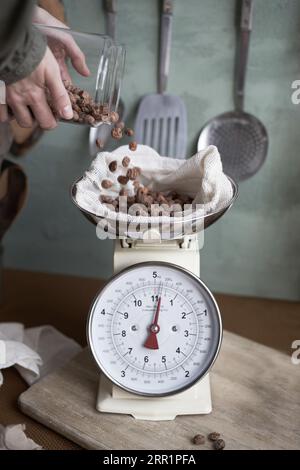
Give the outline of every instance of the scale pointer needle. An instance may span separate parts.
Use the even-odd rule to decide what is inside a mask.
[[[150,326],[150,332],[144,344],[144,347],[150,349],[159,349],[157,338],[157,334],[159,333],[160,329],[158,322],[160,310],[161,302],[161,297],[159,297],[153,322]]]

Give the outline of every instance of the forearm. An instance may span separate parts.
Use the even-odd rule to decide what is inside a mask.
[[[31,24],[33,9],[36,1],[31,0],[1,0],[0,21],[0,79],[9,84],[19,80],[29,75],[36,67],[40,62],[45,52],[46,44],[44,39],[40,33]]]

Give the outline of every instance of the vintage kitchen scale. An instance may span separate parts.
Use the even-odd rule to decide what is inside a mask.
[[[222,327],[220,313],[214,297],[199,277],[200,269],[199,232],[195,234],[195,226],[193,221],[185,231],[166,240],[158,228],[148,228],[135,238],[128,237],[128,232],[119,233],[115,241],[113,265],[114,275],[98,295],[92,304],[87,324],[87,337],[92,354],[99,367],[100,377],[96,407],[98,411],[129,414],[138,419],[157,420],[171,420],[181,414],[206,414],[212,411],[210,383],[208,372],[216,359],[221,345]],[[231,179],[233,194],[231,201],[219,211],[202,217],[202,230],[215,222],[230,208],[237,196],[238,188]],[[72,187],[72,200],[86,217],[95,224],[104,220],[79,206],[76,197],[77,180]]]

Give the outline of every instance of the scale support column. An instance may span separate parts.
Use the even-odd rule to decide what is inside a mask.
[[[199,240],[196,234],[193,236],[186,236],[180,239],[164,241],[156,240],[137,240],[119,239],[115,240],[113,267],[115,274],[123,269],[138,263],[150,261],[153,262],[157,261],[175,264],[187,270],[200,277],[200,257]]]

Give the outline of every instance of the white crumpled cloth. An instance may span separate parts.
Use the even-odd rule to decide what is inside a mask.
[[[0,386],[3,384],[3,377],[1,370],[14,365],[25,381],[30,385],[40,378],[56,368],[63,365],[82,349],[73,339],[67,337],[53,327],[48,325],[44,326],[25,329],[23,324],[18,323],[0,323]]]
[[[31,439],[26,436],[25,431],[25,424],[19,424],[17,425],[12,425],[5,427],[0,424],[0,450],[40,450],[43,448],[37,444]]]
[[[112,152],[100,152],[93,161],[89,169],[77,184],[75,200],[81,208],[98,216],[103,216],[112,220],[116,219],[125,221],[132,220],[144,223],[151,217],[147,216],[132,217],[128,214],[118,213],[108,209],[99,199],[100,194],[117,197],[122,186],[117,182],[117,177],[121,174],[126,175],[127,168],[122,168],[121,162],[124,156],[129,156],[131,160],[131,165],[141,167],[142,174],[140,179],[141,183],[156,191],[169,191],[173,190],[193,198],[196,204],[202,205],[201,212],[210,213],[224,208],[232,198],[233,192],[231,183],[223,172],[222,163],[218,149],[214,146],[210,146],[186,160],[182,160],[161,156],[152,148],[139,144],[136,151],[130,151],[128,146],[122,146]],[[110,172],[108,168],[109,163],[115,159],[119,164],[116,173]],[[104,178],[113,181],[113,186],[108,189],[102,189],[101,182]],[[132,181],[126,187],[131,195],[133,191]],[[154,221],[155,217],[150,220]]]
[[[15,367],[26,382],[30,385],[56,368],[60,367],[68,361],[82,349],[73,339],[67,337],[53,327],[48,325],[39,327],[25,329],[23,324],[17,323],[0,323],[0,387],[3,382],[3,376],[1,370],[13,366]],[[25,432],[25,425],[21,424],[4,427],[0,423],[0,450],[38,450],[42,448],[31,439],[26,436]]]

